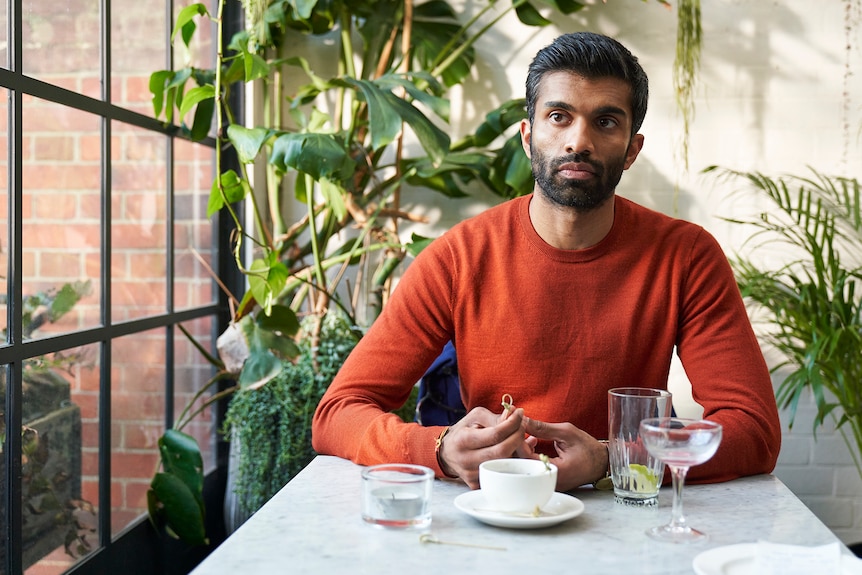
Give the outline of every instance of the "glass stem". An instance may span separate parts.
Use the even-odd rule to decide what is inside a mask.
[[[685,466],[678,467],[674,466],[669,466],[671,470],[673,494],[672,519],[669,527],[674,531],[684,531],[688,529],[683,511],[683,489],[686,475],[689,468]]]

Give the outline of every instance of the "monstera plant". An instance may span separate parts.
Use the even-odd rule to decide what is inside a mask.
[[[534,183],[515,126],[526,114],[523,100],[508,101],[489,113],[473,134],[452,141],[449,128],[449,91],[470,77],[476,62],[475,42],[513,12],[524,27],[550,25],[542,11],[569,16],[587,6],[575,0],[515,0],[470,6],[474,14],[461,13],[466,7],[440,0],[415,3],[411,0],[243,0],[247,28],[226,39],[221,33],[226,0],[219,0],[213,13],[205,4],[193,4],[180,11],[172,35],[178,48],[191,45],[203,22],[215,21],[217,58],[213,70],[189,66],[153,72],[150,83],[156,116],[179,126],[192,140],[214,137],[217,143],[217,174],[210,193],[209,214],[222,211],[234,222],[233,246],[236,264],[247,280],[247,293],[233,300],[233,323],[219,339],[218,357],[207,355],[219,369],[214,381],[230,377],[237,385],[209,399],[255,392],[298,363],[314,372],[324,318],[335,310],[354,326],[370,323],[385,303],[390,283],[401,262],[431,240],[415,236],[403,241],[399,227],[423,218],[403,207],[414,203],[409,195],[419,187],[456,199],[481,185],[504,199],[530,192]],[[155,477],[150,494],[150,518],[189,542],[204,543],[201,462],[193,440],[181,432],[181,425],[197,411],[192,409],[162,440],[163,470]],[[240,111],[231,108],[231,92],[255,85],[261,101],[251,120],[239,122]],[[317,68],[296,48],[300,36],[311,39]],[[686,12],[688,30],[699,30],[699,10]],[[226,158],[232,155],[237,160],[228,167]]]

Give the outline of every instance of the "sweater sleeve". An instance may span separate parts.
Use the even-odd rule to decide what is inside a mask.
[[[683,298],[677,346],[681,361],[692,386],[692,398],[704,408],[704,418],[720,423],[723,427],[722,442],[715,456],[704,464],[691,468],[688,475],[693,482],[715,482],[729,480],[740,476],[771,472],[776,464],[781,442],[780,422],[770,375],[727,258],[712,236],[703,231],[693,245]]]
[[[450,272],[451,262],[445,242],[438,239],[426,248],[409,266],[384,309],[351,353],[318,405],[312,424],[312,444],[316,452],[344,457],[362,465],[399,462],[424,465],[434,470],[438,477],[444,476],[437,461],[435,443],[443,427],[423,427],[416,423],[406,423],[390,412],[404,404],[416,383],[451,338]]]

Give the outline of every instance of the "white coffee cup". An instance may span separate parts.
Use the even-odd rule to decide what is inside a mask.
[[[485,461],[479,466],[479,478],[480,488],[489,509],[502,512],[521,513],[532,513],[546,504],[551,498],[555,491],[558,469],[553,463],[545,464],[542,460],[509,458]]]

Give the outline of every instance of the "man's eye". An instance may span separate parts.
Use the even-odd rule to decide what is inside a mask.
[[[602,118],[597,121],[599,125],[604,128],[612,128],[618,126],[619,124],[615,119],[611,118]]]
[[[562,113],[558,112],[553,112],[549,114],[549,118],[552,122],[557,123],[561,122],[565,120],[565,116]]]

